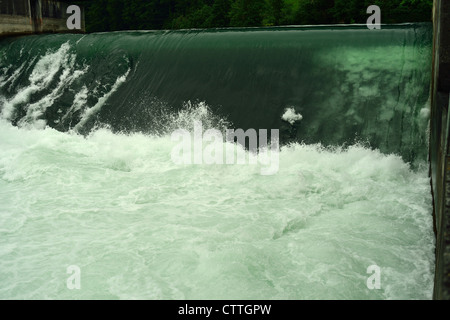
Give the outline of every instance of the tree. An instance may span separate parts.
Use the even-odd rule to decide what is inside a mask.
[[[206,4],[194,11],[186,15],[179,16],[173,20],[172,24],[172,28],[176,29],[195,28],[209,28],[213,26],[211,25],[212,19],[212,14],[213,10],[210,6]]]
[[[332,14],[330,11],[334,5],[334,0],[300,0],[299,7],[296,16],[296,23],[301,24],[323,24],[334,23],[334,19]]]
[[[122,14],[123,14],[124,5],[123,1],[119,0],[108,0],[106,8],[106,10],[108,14],[108,21],[109,29],[112,30],[121,30],[125,28],[126,28],[123,22]]]
[[[107,0],[94,0],[86,9],[86,28],[87,32],[110,31],[108,20],[108,12],[106,9],[107,4]]]
[[[282,11],[284,7],[284,1],[282,0],[269,0],[270,10],[274,19],[274,25],[279,25],[281,21],[282,17]]]
[[[366,12],[369,5],[364,2],[368,1],[354,0],[335,0],[333,7],[329,9],[330,16],[330,20],[334,23],[347,23],[345,24],[354,23],[362,23],[366,22],[367,16]]]
[[[230,17],[229,13],[231,8],[231,5],[230,0],[215,0],[213,5],[212,8],[212,13],[210,19],[211,19],[210,23],[211,27],[228,27],[230,24]]]
[[[264,9],[265,4],[264,0],[236,0],[231,4],[230,19],[230,25],[233,27],[258,27],[262,25],[262,21],[263,17],[262,13]]]
[[[372,4],[377,5],[381,8],[382,23],[393,23],[431,21],[433,0],[125,0],[102,0],[80,1],[73,0],[85,6],[86,18],[86,28],[88,32],[139,29],[206,28],[213,27],[256,27],[265,25],[304,24],[355,23],[365,23],[368,17],[366,11],[367,7]]]

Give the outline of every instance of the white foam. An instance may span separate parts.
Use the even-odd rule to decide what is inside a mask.
[[[64,121],[68,118],[71,119],[72,115],[76,112],[85,108],[86,106],[89,91],[85,85],[84,85],[80,91],[75,95],[74,100],[71,106],[64,116],[63,116],[61,120]]]
[[[28,106],[26,116],[19,121],[19,125],[21,126],[30,124],[35,126],[38,123],[44,123],[43,119],[40,119],[46,110],[48,108],[52,106],[55,100],[59,98],[63,93],[66,88],[70,87],[71,83],[78,78],[87,72],[87,67],[83,70],[74,70],[75,59],[75,55],[71,55],[66,57],[67,58],[61,65],[62,69],[63,69],[57,85],[52,91],[52,92],[45,96],[40,100]],[[39,125],[42,127],[42,124]]]
[[[169,136],[156,136],[115,134],[106,129],[96,130],[86,137],[49,129],[42,130],[18,128],[0,120],[0,203],[6,224],[1,228],[0,247],[16,247],[1,253],[0,272],[4,275],[0,298],[72,298],[75,293],[80,298],[116,298],[203,299],[431,299],[433,282],[434,240],[432,225],[432,203],[427,170],[415,172],[398,156],[388,155],[359,146],[329,149],[316,145],[295,144],[280,150],[280,171],[274,176],[261,176],[256,167],[241,165],[175,165],[169,158],[174,145]],[[76,293],[65,289],[65,267],[74,264],[79,265],[83,276],[82,289]],[[379,264],[382,274],[381,290],[369,291],[366,286],[367,266]],[[56,290],[53,285],[60,282],[62,287]]]
[[[46,88],[51,82],[62,66],[68,58],[68,53],[70,49],[70,45],[67,41],[55,52],[50,51],[42,57],[40,59],[36,64],[29,78],[30,84],[25,88],[19,92],[12,98],[4,103],[2,111],[2,117],[10,121],[13,115],[16,105],[28,102],[31,95]]]
[[[284,113],[282,116],[282,120],[289,122],[292,126],[296,121],[299,121],[303,119],[303,116],[300,114],[295,112],[295,110],[292,106],[291,108],[286,108]]]
[[[11,89],[18,77],[20,75],[27,63],[28,62],[24,62],[19,68],[15,69],[13,73],[10,77],[5,79],[5,77],[4,76],[0,76],[0,87],[3,87],[10,83],[9,88],[10,91]],[[4,68],[4,73],[6,74],[8,70],[8,68]],[[12,66],[8,67],[11,68]]]
[[[77,131],[84,126],[84,124],[88,121],[91,116],[99,112],[108,99],[113,93],[117,91],[120,86],[125,82],[131,69],[128,69],[126,73],[124,75],[120,76],[116,79],[116,81],[109,92],[108,92],[98,99],[97,103],[92,107],[88,109],[85,110],[83,114],[81,119],[73,129]]]
[[[420,117],[425,120],[428,120],[430,116],[430,111],[429,107],[425,107],[420,110]]]

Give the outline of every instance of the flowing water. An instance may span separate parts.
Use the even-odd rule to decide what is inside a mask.
[[[359,26],[298,27],[210,30],[118,32],[83,35],[42,35],[0,40],[0,299],[431,299],[434,273],[434,237],[432,225],[432,206],[427,160],[427,139],[432,27],[427,24],[404,24],[372,30]],[[275,174],[261,175],[262,164],[176,164],[171,155],[177,144],[170,136],[177,129],[192,130],[194,121],[201,122],[204,129],[280,129],[279,167]],[[370,265],[380,267],[380,289],[370,289],[367,285]],[[70,266],[79,267],[81,289],[67,288],[71,279]],[[234,153],[243,151],[240,145],[224,141],[219,147]],[[288,109],[302,116],[289,123],[283,116]],[[193,155],[203,151],[193,148]],[[245,151],[250,159],[255,153]]]

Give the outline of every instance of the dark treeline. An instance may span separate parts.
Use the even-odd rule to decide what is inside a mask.
[[[242,27],[318,24],[358,23],[366,23],[368,16],[366,10],[369,5],[378,5],[381,9],[382,23],[395,23],[431,21],[433,0],[90,0],[92,1],[77,1],[85,6],[86,14],[86,27],[88,32],[126,30],[178,29],[191,28]]]

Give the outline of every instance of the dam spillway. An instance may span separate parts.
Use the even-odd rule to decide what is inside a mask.
[[[88,298],[156,298],[369,299],[431,299],[434,283],[434,243],[431,196],[427,164],[428,146],[427,133],[433,33],[431,24],[390,25],[373,32],[362,26],[291,27],[279,28],[175,31],[123,32],[82,35],[47,35],[0,41],[1,73],[0,77],[1,145],[2,234],[2,297],[33,298],[74,298],[73,294]],[[281,131],[280,172],[266,178],[253,166],[180,166],[170,162],[171,132],[178,128],[188,129],[193,120],[202,121],[206,128],[277,128]],[[77,264],[89,278],[83,290],[75,294],[65,289],[66,266]],[[382,271],[382,290],[370,290],[366,284],[368,266],[379,265]],[[287,107],[301,114],[303,119],[292,126],[281,119]],[[25,285],[12,270],[20,269],[21,276],[37,265]],[[44,252],[45,259],[32,252]]]

